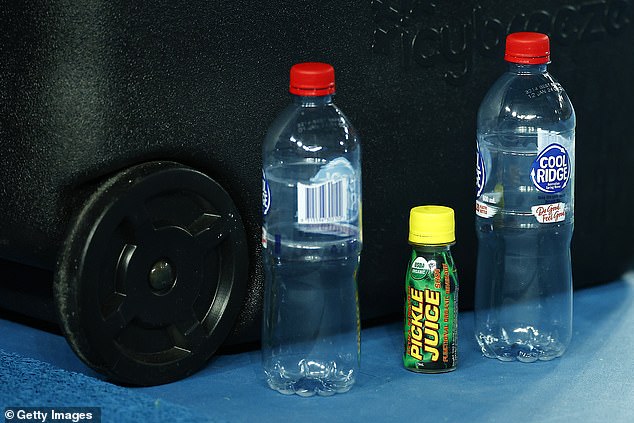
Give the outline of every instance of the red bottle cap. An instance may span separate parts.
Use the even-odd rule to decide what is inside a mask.
[[[546,64],[550,62],[550,54],[549,39],[547,35],[533,32],[520,32],[509,34],[506,39],[505,61],[521,64]]]
[[[303,96],[323,96],[335,93],[335,85],[334,68],[330,65],[325,63],[311,62],[296,64],[290,68],[290,86],[289,91],[293,94]]]

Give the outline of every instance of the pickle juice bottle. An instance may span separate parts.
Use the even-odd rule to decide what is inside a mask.
[[[443,206],[420,206],[411,209],[409,227],[409,243],[414,247],[407,270],[405,288],[404,348],[404,367],[410,371],[422,373],[437,373],[453,371],[456,367],[457,357],[458,287],[457,271],[449,248],[455,243],[455,222],[453,209]]]

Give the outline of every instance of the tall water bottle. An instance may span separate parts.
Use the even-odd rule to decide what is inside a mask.
[[[523,32],[508,35],[506,42],[505,58],[510,68],[495,83],[486,95],[478,112],[477,147],[477,175],[476,226],[479,243],[477,266],[475,307],[476,311],[475,336],[485,356],[506,361],[518,360],[524,362],[553,359],[562,355],[568,346],[572,332],[572,285],[570,244],[573,231],[574,212],[575,140],[575,114],[569,98],[559,83],[548,73],[547,65],[550,61],[549,38],[543,34]]]
[[[269,129],[263,147],[263,257],[265,273],[265,291],[262,342],[263,366],[269,386],[282,393],[309,396],[316,394],[326,396],[349,391],[358,373],[360,356],[359,316],[356,277],[362,245],[361,220],[361,151],[357,133],[343,113],[332,103],[335,87],[333,66],[322,63],[302,63],[292,66],[290,74],[290,91],[293,96],[292,102],[278,117]]]

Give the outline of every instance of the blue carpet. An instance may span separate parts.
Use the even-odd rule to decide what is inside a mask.
[[[157,422],[184,422],[209,421],[186,407],[168,403],[130,389],[122,388],[80,373],[70,372],[40,361],[0,350],[1,375],[0,394],[0,406],[5,407],[84,407],[98,405],[101,409],[102,422],[142,422],[146,421]]]
[[[102,407],[103,422],[227,421],[232,422],[392,422],[397,421],[474,422],[634,422],[634,360],[630,354],[634,345],[634,273],[619,281],[574,292],[574,333],[570,348],[561,359],[536,363],[504,363],[482,357],[473,335],[473,313],[461,312],[459,322],[458,370],[449,374],[422,375],[404,371],[401,360],[403,335],[401,322],[364,329],[362,333],[362,367],[357,383],[349,393],[328,398],[285,396],[268,389],[262,374],[259,351],[217,356],[201,371],[182,381],[161,386],[141,388],[121,388],[102,381],[73,354],[63,337],[11,322],[0,320],[0,377],[0,407],[33,405],[65,407],[76,405]]]

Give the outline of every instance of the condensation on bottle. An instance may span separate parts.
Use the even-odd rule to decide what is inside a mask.
[[[362,245],[361,216],[361,149],[357,133],[341,110],[333,104],[335,85],[333,66],[322,63],[301,63],[291,67],[290,82],[291,104],[278,116],[269,129],[263,147],[263,219],[262,236],[265,283],[262,341],[262,360],[268,386],[282,393],[304,396],[320,395],[326,396],[349,391],[358,375],[360,358],[360,328],[356,277]]]
[[[570,246],[574,222],[575,138],[575,115],[573,107],[564,89],[548,72],[547,66],[550,61],[549,38],[543,34],[525,32],[511,34],[507,37],[505,55],[509,68],[494,84],[485,96],[478,113],[476,168],[476,227],[478,239],[475,310],[475,336],[485,356],[505,361],[530,362],[553,359],[564,354],[572,335],[572,280]]]

